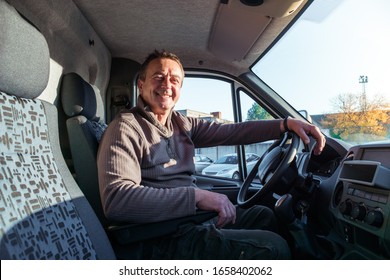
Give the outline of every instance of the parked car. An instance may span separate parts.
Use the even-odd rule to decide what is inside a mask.
[[[218,159],[212,164],[207,167],[202,171],[202,175],[205,175],[221,177],[236,179],[240,179],[240,175],[238,167],[238,159],[237,154],[228,154],[223,156]],[[250,172],[255,164],[260,158],[258,155],[251,153],[246,153],[246,164],[248,172]]]
[[[207,167],[214,162],[213,161],[213,160],[206,156],[201,154],[195,154],[194,158],[195,168],[195,174],[201,174],[203,169]]]
[[[279,173],[270,172],[255,182],[247,180],[251,164],[257,160],[249,161],[247,151],[259,151],[242,145],[219,147],[222,155],[237,151],[240,158],[233,158],[232,163],[226,163],[229,155],[206,167],[196,177],[197,187],[224,194],[241,208],[249,203],[265,205],[275,212],[283,235],[290,245],[293,259],[338,260],[363,259],[390,260],[390,116],[388,75],[390,62],[388,33],[390,29],[389,1],[344,0],[340,1],[318,0],[199,0],[195,1],[175,0],[154,1],[102,0],[0,0],[0,235],[2,259],[126,259],[139,258],[135,249],[170,234],[185,222],[205,222],[198,215],[156,224],[119,224],[107,221],[100,201],[96,165],[96,155],[99,144],[97,137],[124,107],[130,108],[137,105],[138,92],[136,86],[140,64],[151,51],[164,49],[177,54],[185,68],[186,73],[180,98],[174,109],[183,109],[188,116],[221,123],[238,123],[261,119],[279,120],[288,116],[305,121],[312,120],[326,136],[326,145],[321,155],[313,155],[314,140],[306,147],[291,133],[268,139],[278,144],[270,153],[283,159],[290,154],[289,161],[275,161],[282,166]],[[381,270],[368,267],[368,262],[358,268],[348,270],[349,276],[364,269],[372,277]],[[24,269],[14,269],[13,273],[26,273]],[[213,149],[205,143],[200,149]],[[266,133],[260,129],[252,133]]]

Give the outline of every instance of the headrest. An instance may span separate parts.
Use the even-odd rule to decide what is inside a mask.
[[[46,41],[42,34],[34,27],[21,17],[17,11],[4,0],[0,0],[0,56],[1,60],[0,65],[0,91],[14,96],[33,99],[39,96],[46,87],[49,79],[50,61],[49,49]]]
[[[98,120],[99,118],[97,115],[97,97],[93,87],[80,76],[76,73],[68,73],[63,76],[61,86],[61,96],[62,104],[65,114],[70,117],[81,115],[85,116],[88,120]]]

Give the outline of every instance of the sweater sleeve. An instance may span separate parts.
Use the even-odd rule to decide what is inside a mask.
[[[262,142],[264,141],[278,139],[280,136],[280,120],[270,120],[248,121],[240,123],[228,124],[221,124],[214,122],[210,124],[202,120],[194,118],[188,118],[192,126],[192,138],[196,147],[208,147],[222,145],[244,145]]]
[[[137,223],[144,223],[160,221],[195,214],[196,209],[194,188],[190,186],[177,188],[160,188],[145,186],[141,185],[141,169],[140,164],[144,152],[143,148],[144,140],[141,134],[131,125],[131,121],[119,118],[110,123],[104,135],[100,145],[97,160],[99,179],[99,186],[103,208],[106,216],[110,220]]]

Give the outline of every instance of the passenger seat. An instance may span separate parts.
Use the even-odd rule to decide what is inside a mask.
[[[37,99],[47,85],[49,74],[49,50],[46,41],[40,32],[24,20],[13,7],[3,0],[0,0],[0,24],[2,31],[0,35],[1,46],[0,51],[0,187],[0,259],[115,259],[114,252],[104,230],[90,205],[74,180],[67,167],[59,147],[57,112],[55,105]]]

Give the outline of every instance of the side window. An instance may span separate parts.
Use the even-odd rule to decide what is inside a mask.
[[[180,98],[174,109],[185,115],[223,123],[234,123],[234,118],[232,96],[232,92],[233,88],[231,83],[218,79],[190,77],[185,77]],[[238,165],[237,150],[237,146],[219,146],[207,148],[197,148],[195,152],[195,156],[194,160],[195,164],[196,174],[200,174],[225,178],[236,179],[240,178]]]
[[[180,98],[174,109],[185,115],[223,123],[234,123],[233,96],[233,88],[232,84],[224,80],[209,78],[185,77]],[[239,165],[238,151],[239,147],[235,146],[221,146],[206,148],[196,148],[194,159],[196,174],[232,179],[241,179],[243,170],[247,175],[257,161],[273,142],[269,141],[264,143],[258,143],[244,146],[246,168],[240,168]],[[248,121],[264,119],[272,119],[272,116],[243,90],[238,91],[241,107],[238,111],[241,112],[240,120],[244,121]]]
[[[249,121],[269,119],[275,119],[265,108],[261,106],[245,92],[243,90],[239,90],[239,95],[241,107],[241,121]],[[264,153],[271,145],[274,141],[267,141],[265,142],[252,144],[250,145],[245,145],[244,147],[246,159],[246,165],[247,175],[251,171],[256,163]]]

